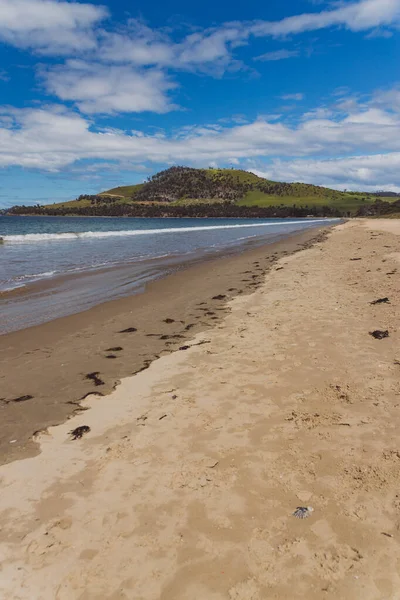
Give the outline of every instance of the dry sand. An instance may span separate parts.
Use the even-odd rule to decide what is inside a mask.
[[[76,600],[110,599],[155,600],[225,600],[306,599],[375,600],[400,598],[400,346],[399,319],[400,221],[392,222],[388,231],[385,221],[353,221],[336,227],[322,243],[279,261],[254,293],[231,300],[229,314],[212,330],[194,336],[187,349],[161,358],[140,374],[124,379],[109,397],[88,397],[85,402],[91,409],[40,436],[41,454],[0,467],[0,509],[1,597],[5,599]],[[81,440],[71,441],[69,431],[83,424],[92,428]],[[291,515],[297,506],[311,506],[314,510],[308,519],[300,520]],[[368,333],[378,329],[390,332],[386,339],[376,340]],[[391,302],[371,305],[370,301],[388,297]]]

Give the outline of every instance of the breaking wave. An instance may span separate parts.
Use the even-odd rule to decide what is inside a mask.
[[[0,240],[5,243],[25,243],[55,241],[82,240],[92,238],[125,237],[129,236],[152,235],[172,233],[181,233],[230,229],[272,227],[285,227],[289,225],[305,225],[322,222],[325,223],[336,219],[312,219],[305,221],[284,221],[263,223],[236,224],[169,228],[133,230],[90,231],[82,232],[44,233],[17,235],[5,235]]]

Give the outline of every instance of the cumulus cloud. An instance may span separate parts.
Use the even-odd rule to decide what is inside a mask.
[[[385,32],[387,36],[391,26],[398,26],[400,22],[400,0],[361,0],[344,4],[330,10],[324,10],[287,17],[279,21],[253,21],[226,23],[187,35],[180,41],[174,40],[163,32],[152,29],[133,19],[129,20],[124,29],[115,31],[107,19],[108,13],[106,8],[98,4],[71,2],[56,0],[0,0],[0,39],[21,48],[34,48],[42,52],[77,52],[96,50],[96,56],[108,61],[128,63],[144,66],[154,65],[178,68],[193,68],[211,64],[216,61],[227,66],[232,63],[232,53],[235,48],[248,42],[250,37],[280,37],[337,26],[341,26],[353,31]],[[277,60],[287,57],[282,54],[288,51],[292,57],[294,51],[281,50],[276,53],[265,53],[265,60]],[[281,58],[267,58],[275,55]]]
[[[115,130],[96,130],[91,122],[83,117],[62,107],[47,109],[3,110],[0,132],[0,165],[17,165],[57,170],[83,159],[128,160],[134,162],[208,164],[213,160],[218,162],[280,156],[295,159],[324,155],[332,157],[359,154],[400,152],[400,120],[392,114],[379,109],[370,109],[359,114],[340,118],[323,119],[313,118],[299,122],[297,126],[290,126],[262,119],[249,123],[224,127],[220,124],[186,129],[172,136],[157,133],[152,135]]]
[[[235,50],[242,45],[248,44],[252,36],[277,37],[335,26],[342,26],[354,31],[373,30],[399,24],[400,0],[361,0],[342,5],[330,10],[322,10],[286,18],[276,22],[258,21],[225,23],[219,26],[200,30],[178,39],[162,30],[152,29],[139,20],[131,19],[122,27],[115,28],[109,20],[107,9],[100,5],[59,0],[0,0],[0,39],[21,48],[30,48],[42,54],[64,54],[69,58],[65,64],[48,68],[45,77],[47,91],[65,101],[73,101],[84,113],[108,113],[150,111],[164,113],[177,107],[169,97],[175,86],[168,75],[171,71],[188,70],[219,76],[227,70],[236,70],[243,66],[234,56]],[[256,61],[277,61],[298,56],[299,50],[280,49],[257,56]],[[288,99],[298,100],[297,96]]]
[[[108,10],[104,7],[88,3],[84,4],[79,3],[53,0],[0,0],[0,39],[10,44],[23,48],[34,48],[45,53],[66,53],[76,49],[80,51],[95,48],[97,43],[93,27],[108,16]]]
[[[382,26],[397,26],[400,22],[400,0],[361,0],[348,3],[335,9],[297,15],[273,22],[265,21],[256,21],[225,23],[218,27],[209,28],[186,36],[179,42],[175,42],[164,33],[152,29],[135,20],[131,20],[125,31],[117,33],[102,32],[98,53],[106,60],[117,62],[129,62],[140,65],[156,65],[178,69],[192,69],[207,70],[212,66],[219,73],[222,68],[241,66],[232,58],[235,48],[248,43],[251,37],[282,37],[337,26],[341,26],[353,31],[381,31]],[[253,59],[259,61],[276,61],[298,56],[299,50],[282,49],[265,53]]]
[[[64,101],[74,101],[82,112],[89,113],[116,113],[152,111],[158,113],[164,113],[175,108],[167,96],[167,92],[178,86],[169,80],[164,73],[156,69],[139,70],[127,65],[115,65],[109,66],[77,60],[69,60],[65,65],[56,67],[41,73],[44,77],[48,91]]]
[[[285,161],[279,160],[275,161],[264,170],[255,170],[256,174],[270,179],[303,182],[312,182],[338,189],[344,189],[366,191],[374,191],[382,189],[400,192],[400,152],[365,156],[356,156],[323,160],[303,160]]]
[[[342,26],[356,32],[378,27],[399,24],[400,18],[400,0],[362,0],[344,4],[335,9],[303,14],[285,18],[280,21],[272,22],[260,21],[251,26],[251,34],[259,36],[266,36],[271,35],[276,37],[302,33],[308,31],[314,31],[335,26]]]
[[[261,37],[281,37],[338,26],[344,27],[354,32],[371,30],[377,32],[381,27],[397,26],[400,22],[400,0],[362,0],[341,5],[335,9],[297,15],[273,22],[265,21],[234,22],[211,28],[186,36],[179,42],[174,42],[164,34],[151,29],[133,19],[124,33],[104,33],[99,48],[100,55],[105,59],[116,62],[131,62],[141,65],[156,65],[178,68],[201,69],[216,62],[218,66],[228,67],[233,62],[232,53],[236,47],[249,43],[250,36]],[[276,61],[298,56],[299,50],[282,49],[265,53],[253,59],[259,61]]]
[[[154,66],[177,70],[193,70],[220,75],[225,69],[235,69],[240,63],[233,58],[232,53],[233,49],[244,42],[248,35],[245,29],[239,26],[224,26],[208,29],[187,35],[181,40],[175,41],[164,33],[150,28],[138,20],[131,19],[125,29],[117,33],[102,31],[100,35],[97,57],[104,61],[114,63],[131,64],[139,66]]]

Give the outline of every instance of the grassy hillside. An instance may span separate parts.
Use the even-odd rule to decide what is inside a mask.
[[[100,195],[112,196],[116,196],[128,198],[132,198],[145,184],[135,184],[137,185],[124,186],[120,186],[101,193]]]
[[[250,172],[237,169],[193,169],[177,167],[158,173],[146,183],[138,186],[124,186],[103,192],[101,196],[112,195],[118,195],[121,200],[130,198],[130,202],[167,202],[178,205],[193,204],[193,202],[221,202],[221,200],[228,200],[240,206],[258,207],[285,206],[330,206],[344,212],[354,213],[362,206],[368,206],[376,200],[375,196],[368,194],[347,193],[319,186],[301,183],[286,183],[276,182],[262,178]]]
[[[181,209],[187,206],[191,213],[194,206],[228,205],[232,207],[253,209],[258,207],[265,209],[286,207],[292,210],[302,208],[311,213],[319,212],[322,207],[327,207],[346,216],[366,210],[377,201],[377,195],[364,193],[342,192],[324,187],[301,183],[287,183],[268,180],[247,171],[236,169],[197,169],[186,167],[172,167],[154,175],[142,184],[116,187],[96,195],[83,195],[72,201],[48,205],[44,210],[66,211],[70,214],[75,211],[79,214],[141,214],[152,206],[159,211],[174,212],[174,207]],[[396,201],[398,197],[394,195],[384,199],[388,202]]]
[[[269,180],[262,178],[251,172],[237,169],[213,169],[204,169],[207,177],[214,179],[224,177],[232,177],[237,181],[241,183],[245,183],[256,184],[263,182],[269,182]]]

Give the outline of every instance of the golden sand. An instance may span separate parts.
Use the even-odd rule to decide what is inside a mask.
[[[374,600],[400,598],[400,374],[399,291],[400,221],[387,226],[385,221],[351,221],[332,230],[326,241],[279,261],[255,293],[232,300],[229,313],[214,329],[194,335],[186,349],[155,360],[148,370],[123,380],[110,396],[86,398],[89,409],[40,437],[41,454],[0,467],[0,508],[1,598],[19,599],[248,600],[291,599]],[[92,429],[80,439],[72,442],[69,431],[84,424]],[[308,519],[296,519],[292,514],[298,506],[314,508]],[[390,336],[378,341],[369,334],[375,330],[387,330]],[[390,301],[372,305],[372,301],[385,297]]]

